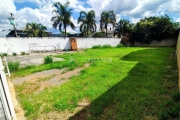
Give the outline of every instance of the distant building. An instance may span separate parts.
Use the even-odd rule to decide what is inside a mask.
[[[81,33],[77,33],[73,34],[68,34],[68,37],[80,37],[79,34]]]
[[[16,30],[18,38],[19,37],[28,37],[28,35],[26,31],[22,30]],[[65,35],[61,34],[54,34],[51,32],[46,32],[48,35],[48,37],[65,37]],[[5,36],[8,37],[16,37],[15,32],[16,31],[12,30]]]
[[[16,30],[17,34],[17,36],[22,37],[28,37],[28,36],[27,32],[25,32],[22,30]],[[16,37],[15,31],[13,30],[11,30],[8,34],[8,35],[5,36],[7,37]]]
[[[109,29],[107,27],[107,37],[114,38],[112,37],[116,37],[118,36],[114,36],[114,30],[111,26]],[[106,34],[106,29],[104,28],[100,31],[103,32]]]

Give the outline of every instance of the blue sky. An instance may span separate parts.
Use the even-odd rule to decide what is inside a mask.
[[[73,33],[79,32],[79,24],[77,24],[77,19],[79,16],[79,12],[83,10],[87,12],[91,10],[94,10],[96,15],[97,27],[97,31],[99,31],[99,21],[101,12],[104,11],[113,10],[116,15],[117,22],[121,19],[127,19],[131,21],[129,22],[135,23],[139,21],[141,19],[145,17],[154,16],[160,16],[166,14],[168,14],[174,21],[179,22],[180,22],[180,0],[69,0],[70,4],[70,7],[74,9],[72,17],[72,20],[76,27],[76,30],[73,30],[68,27],[68,32]],[[46,26],[48,29],[48,31],[55,33],[59,33],[59,31],[52,28],[52,23],[50,20],[53,15],[52,12],[53,9],[52,4],[58,1],[63,4],[68,0],[2,0],[0,6],[0,36],[5,36],[9,31],[9,29],[13,29],[13,26],[9,24],[9,22],[7,18],[10,17],[10,12],[11,12],[15,15],[16,21],[16,28],[19,29],[23,29],[27,23],[35,22],[39,22]],[[1,31],[4,30],[6,31]]]

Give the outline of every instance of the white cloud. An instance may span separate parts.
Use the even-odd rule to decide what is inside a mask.
[[[174,18],[174,21],[176,21],[180,22],[180,0],[88,0],[84,2],[77,0],[69,0],[70,4],[70,5],[74,10],[73,12],[87,11],[93,10],[95,11],[96,17],[97,26],[97,30],[99,30],[99,24],[100,16],[102,11],[106,11],[113,10],[116,15],[117,22],[118,21],[123,17],[121,16],[127,16],[132,19],[130,20],[134,23],[138,22],[142,18],[156,15],[160,15],[169,14],[169,16]],[[46,26],[49,30],[54,31],[52,27],[51,17],[53,16],[52,11],[54,8],[52,7],[53,3],[57,2],[57,1],[63,4],[67,2],[67,0],[2,0],[0,6],[0,29],[6,29],[4,30],[13,29],[12,25],[10,25],[8,19],[6,18],[10,17],[9,11],[10,12],[14,13],[15,17],[19,19],[16,19],[16,23],[18,24],[17,28],[23,28],[27,22],[39,22]],[[16,9],[14,2],[22,3],[25,2],[30,2],[36,4],[37,8],[35,9],[34,9],[27,7],[17,10]],[[81,24],[77,24],[77,20],[73,18],[72,19],[72,20],[76,27],[75,31],[69,28],[68,26],[68,32],[74,32],[79,31],[79,25]],[[0,32],[0,36],[6,33],[4,32]],[[89,4],[89,7],[85,7],[83,6],[87,4]],[[77,15],[76,18],[78,17]]]

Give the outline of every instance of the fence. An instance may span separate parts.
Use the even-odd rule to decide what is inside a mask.
[[[179,70],[178,69],[179,80],[178,81],[179,91],[180,93],[180,32],[179,30],[179,35],[177,43],[177,58],[178,68]]]
[[[4,65],[3,67],[1,56],[0,59],[0,119],[3,120],[14,120],[18,119],[16,117],[14,108],[11,97],[8,85],[6,78],[6,76],[4,72]]]
[[[26,38],[7,38],[3,37],[5,38],[0,38],[0,53],[6,53],[11,54],[14,52],[18,54],[19,54],[22,52],[42,51],[47,51],[64,50],[71,49],[70,41],[69,38],[56,37],[52,37],[34,38],[36,37],[30,38],[32,37]],[[112,46],[117,46],[120,42],[121,39],[117,38],[77,38],[77,48],[79,49],[90,48],[95,45],[101,45],[108,44]]]

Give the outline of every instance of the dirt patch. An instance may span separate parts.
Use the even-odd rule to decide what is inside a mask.
[[[46,120],[44,119],[53,120],[69,120],[70,117],[73,116],[80,111],[90,104],[90,103],[87,99],[83,99],[82,101],[78,103],[78,107],[76,108],[75,109],[73,112],[67,111],[67,110],[62,112],[54,111],[47,113],[41,114],[37,120]]]
[[[22,93],[26,94],[31,93],[37,94],[47,88],[54,86],[58,86],[68,81],[71,77],[79,75],[80,71],[90,66],[88,65],[90,64],[85,64],[83,67],[79,68],[77,68],[71,71],[67,71],[67,69],[62,69],[60,70],[56,69],[48,70],[36,73],[33,74],[25,77],[17,78],[13,79],[11,84],[18,85],[18,86],[20,85],[24,86],[22,92]],[[89,104],[88,100],[84,99],[83,101],[79,102],[78,107],[73,111],[75,112],[65,111],[61,112],[55,111],[53,111],[49,113],[45,113],[41,115],[40,116],[38,120],[42,120],[47,119],[55,120],[59,119],[62,120],[66,120],[71,116],[75,115],[78,111],[82,109]],[[17,113],[18,118],[20,118],[20,120],[24,120],[25,119],[23,110],[18,103],[14,94],[14,100],[15,100],[17,104],[15,108]],[[15,95],[15,92],[13,88],[14,93]],[[11,93],[13,93],[12,91]]]
[[[44,90],[46,88],[54,86],[58,86],[68,81],[71,77],[79,75],[80,71],[84,69],[85,68],[89,67],[89,64],[85,64],[84,67],[73,69],[75,70],[65,72],[65,73],[63,72],[67,70],[66,69],[62,69],[60,70],[56,69],[48,70],[36,73],[33,74],[25,77],[19,78],[17,78],[12,81],[14,85],[17,85],[26,84],[27,86],[25,90],[22,90],[26,92],[30,90],[27,88],[32,88],[36,87],[37,88],[36,86],[40,86],[39,87],[37,90],[33,89],[35,94],[40,92]]]
[[[39,80],[40,79],[42,79],[50,76],[54,74],[56,75],[61,74],[64,70],[65,69],[58,70],[60,69],[54,69],[50,70],[47,70],[40,72],[35,73],[24,77],[18,78],[13,79],[12,83],[13,81],[13,84],[18,85],[22,84],[24,82],[35,82]]]
[[[144,120],[158,120],[156,116],[146,116],[145,115]]]

